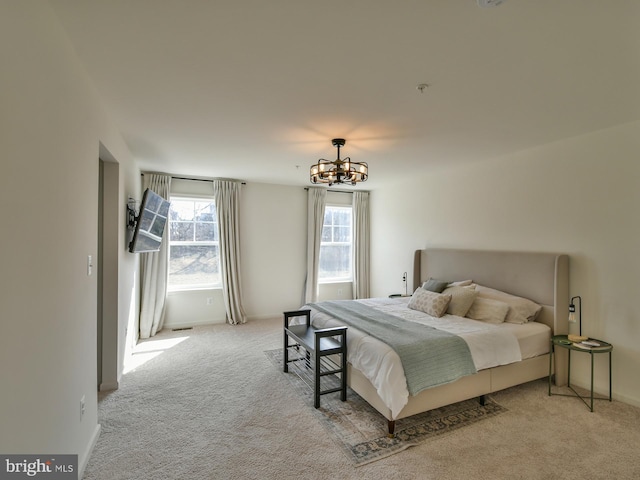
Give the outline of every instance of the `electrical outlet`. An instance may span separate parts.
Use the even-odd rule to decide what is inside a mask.
[[[80,400],[80,419],[82,422],[83,417],[85,413],[85,396],[83,395]]]
[[[343,292],[343,290],[342,289],[338,289],[337,291],[338,297],[342,298]]]
[[[214,298],[212,297],[207,297],[206,301],[206,305],[213,305],[214,303]]]

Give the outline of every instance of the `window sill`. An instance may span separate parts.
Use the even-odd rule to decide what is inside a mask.
[[[203,291],[209,291],[222,290],[222,286],[204,286],[200,287],[194,286],[189,286],[185,287],[171,287],[167,289],[167,294],[170,295],[179,293],[183,293]]]

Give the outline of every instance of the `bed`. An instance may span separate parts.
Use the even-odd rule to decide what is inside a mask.
[[[393,359],[394,353],[389,346],[351,326],[348,333],[349,348],[347,381],[349,386],[387,419],[389,434],[393,434],[396,420],[446,405],[477,397],[483,399],[485,395],[510,387],[548,376],[549,369],[549,339],[551,335],[568,333],[568,256],[563,254],[523,252],[442,249],[430,248],[416,251],[414,257],[413,291],[419,288],[429,279],[443,279],[449,282],[471,280],[474,284],[530,300],[542,306],[534,321],[519,325],[506,322],[503,326],[491,325],[492,331],[504,336],[495,345],[514,343],[506,337],[512,334],[520,348],[520,357],[498,359],[495,366],[484,367],[482,362],[476,372],[446,383],[424,389],[415,394],[409,394],[402,365]],[[409,311],[409,316],[417,317],[407,307],[412,298],[401,297],[358,301],[376,309],[385,310],[392,315],[402,315],[402,309]],[[310,304],[313,324],[319,327],[335,326],[344,324],[338,315],[319,310],[318,305]],[[442,324],[459,324],[461,329],[453,331],[466,332],[465,340],[476,335],[471,324],[483,323],[445,314],[441,319],[430,320]],[[559,385],[566,383],[566,362],[556,361],[554,367],[555,382]],[[368,365],[373,355],[378,355],[376,370],[373,374]],[[493,346],[485,350],[497,352],[497,347]],[[387,370],[381,371],[380,365],[384,365]],[[474,362],[478,363],[474,352]]]

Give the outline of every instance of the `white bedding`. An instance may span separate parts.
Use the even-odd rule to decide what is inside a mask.
[[[524,324],[519,324],[505,323],[498,325],[501,328],[509,331],[515,335],[519,343],[522,359],[526,359],[549,353],[550,347],[551,330],[548,326],[541,323],[533,322],[529,322]]]
[[[409,297],[398,298],[378,298],[359,301],[369,306],[399,317],[446,331],[458,335],[467,342],[477,371],[522,360],[520,343],[514,332],[521,331],[523,325],[507,324],[495,325],[446,314],[440,318],[432,317],[424,313],[407,308]],[[386,344],[351,327],[347,333],[348,361],[365,375],[376,389],[379,396],[391,411],[394,418],[407,403],[409,395],[401,362],[397,354]],[[340,321],[312,309],[312,323],[319,328],[341,325]],[[548,327],[537,324],[547,329],[545,344],[548,352]],[[536,334],[523,335],[525,343]],[[528,356],[532,350],[527,347]],[[537,330],[534,326],[530,331]]]

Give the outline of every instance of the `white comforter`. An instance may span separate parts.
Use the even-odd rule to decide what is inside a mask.
[[[514,335],[494,325],[448,314],[438,318],[408,308],[409,297],[399,298],[381,298],[357,300],[367,305],[393,315],[455,334],[464,339],[469,347],[476,369],[479,370],[520,361],[521,355],[518,341]],[[361,371],[376,389],[378,394],[395,418],[406,404],[409,397],[404,373],[400,359],[393,349],[384,343],[350,326],[347,335],[348,360],[355,368]],[[340,321],[328,315],[312,309],[312,324],[321,328],[341,325]]]

